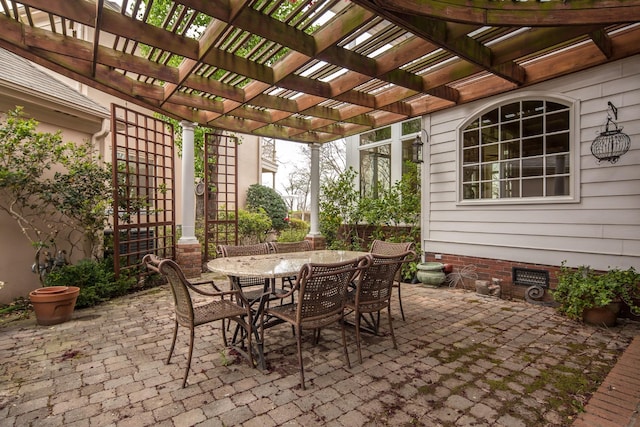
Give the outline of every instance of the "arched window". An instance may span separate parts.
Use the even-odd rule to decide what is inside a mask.
[[[571,105],[555,100],[524,99],[503,104],[496,108],[486,111],[471,119],[461,130],[461,200],[509,200],[539,198],[566,198],[571,195]]]

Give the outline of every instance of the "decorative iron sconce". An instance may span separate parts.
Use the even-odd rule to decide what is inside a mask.
[[[423,148],[424,144],[423,143],[420,135],[417,135],[413,143],[412,144],[412,162],[417,164],[423,162]]]
[[[623,127],[620,126],[614,120],[618,119],[617,114],[617,108],[609,101],[608,106],[614,117],[613,121],[608,111],[607,114],[607,121],[605,127],[605,131],[600,133],[595,139],[591,146],[591,151],[594,157],[598,158],[598,162],[607,161],[613,164],[617,162],[620,156],[624,155],[629,150],[630,144],[630,137],[626,134],[622,132]],[[609,129],[610,124],[614,125],[612,130]]]

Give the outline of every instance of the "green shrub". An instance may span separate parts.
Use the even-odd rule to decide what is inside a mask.
[[[254,184],[249,187],[247,194],[247,206],[250,210],[254,211],[262,207],[269,217],[270,217],[273,229],[279,231],[285,229],[287,226],[285,219],[288,215],[288,209],[282,197],[274,190],[272,188],[257,184]]]
[[[360,222],[359,203],[360,195],[354,183],[357,175],[354,169],[350,167],[338,177],[335,180],[326,182],[322,187],[322,191],[320,203],[320,230],[323,236],[326,238],[328,247],[332,249],[350,249],[354,243],[357,243],[359,239],[356,232],[356,225]],[[343,234],[346,241],[339,240],[338,235],[338,231],[342,224],[345,228]]]
[[[558,311],[575,320],[581,320],[585,309],[597,307],[604,307],[617,300],[623,300],[628,304],[634,313],[640,312],[636,302],[640,300],[640,274],[632,267],[626,270],[622,270],[615,268],[603,273],[594,271],[588,266],[580,266],[576,269],[565,266],[567,261],[563,261],[558,274],[558,285],[551,292],[555,301],[559,303]]]
[[[417,165],[408,162],[401,180],[396,182],[388,189],[380,189],[377,198],[360,195],[355,185],[357,174],[353,168],[349,168],[336,179],[323,185],[320,203],[320,231],[326,239],[328,247],[332,249],[367,250],[370,241],[377,239],[399,242],[413,241],[416,245],[416,253],[419,257],[421,253],[420,240],[420,182]],[[405,280],[412,279],[417,270],[419,259],[413,262],[403,264],[402,275]],[[393,231],[395,226],[397,231]]]
[[[309,231],[306,230],[290,229],[288,230],[283,230],[279,235],[277,239],[278,242],[296,242],[304,240]]]
[[[289,229],[300,231],[303,231],[305,234],[309,232],[310,227],[308,223],[307,222],[300,219],[294,218],[290,218],[289,221]]]
[[[28,118],[20,106],[4,114],[0,123],[0,211],[4,211],[33,247],[35,253],[25,260],[25,270],[36,259],[38,264],[34,269],[41,279],[53,264],[39,257],[47,252],[55,254],[58,248],[66,250],[70,258],[75,250],[83,250],[85,243],[89,244],[88,258],[94,255],[99,245],[99,239],[108,218],[107,210],[112,194],[111,171],[97,159],[92,142],[88,140],[81,144],[63,141],[61,132],[49,133],[37,131],[39,124],[36,120]]]
[[[304,240],[310,229],[309,223],[297,218],[289,218],[288,227],[280,232],[277,238],[277,242],[296,242]]]
[[[267,233],[272,229],[272,223],[271,219],[267,214],[264,209],[259,208],[254,212],[238,209],[238,236],[240,241],[257,243],[265,241]]]
[[[124,274],[116,280],[112,263],[108,260],[96,261],[88,259],[84,259],[73,265],[67,265],[59,269],[51,271],[46,277],[45,282],[45,286],[76,286],[80,288],[80,292],[76,304],[77,308],[89,307],[100,303],[114,297],[124,295],[128,292],[136,278],[126,276]]]

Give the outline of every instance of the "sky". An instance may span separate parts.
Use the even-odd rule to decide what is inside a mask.
[[[275,190],[284,195],[284,186],[288,181],[288,176],[290,172],[303,163],[307,163],[307,161],[301,153],[302,143],[280,140],[276,140],[276,156],[278,164],[278,171],[275,177]]]

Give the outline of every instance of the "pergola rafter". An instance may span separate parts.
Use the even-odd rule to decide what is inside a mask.
[[[303,142],[325,142],[536,83],[640,53],[640,0],[605,0],[496,1],[440,0],[421,2],[413,0],[178,0],[168,3],[163,18],[149,11],[168,2],[123,0],[121,6],[109,0],[27,0],[0,4],[0,46],[82,83],[172,117],[232,131]],[[88,34],[78,30],[78,23],[90,30]]]

